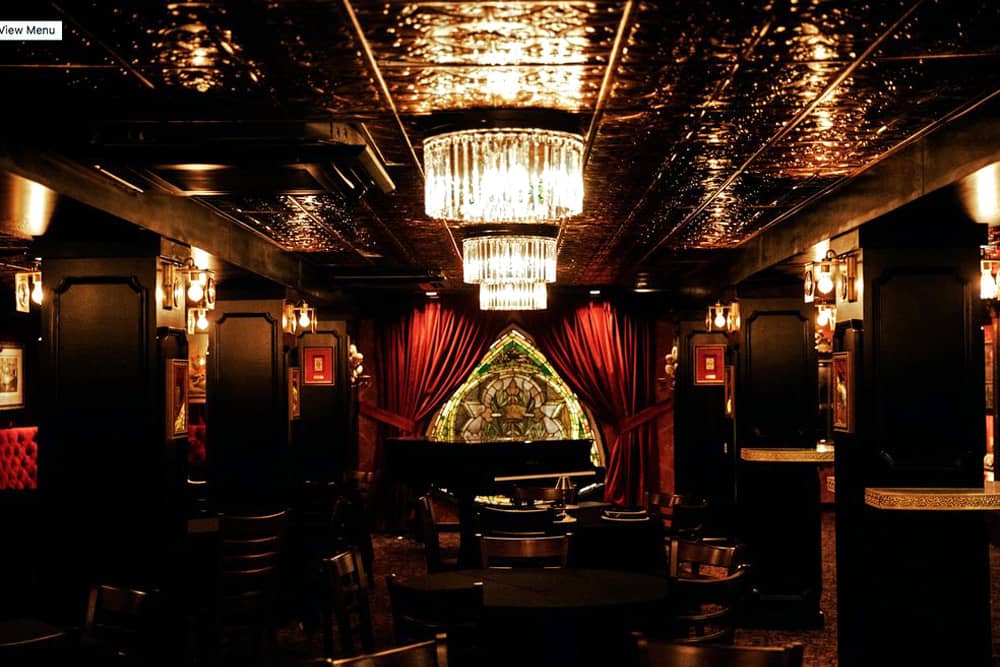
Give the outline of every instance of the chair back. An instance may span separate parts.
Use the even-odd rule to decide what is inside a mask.
[[[511,537],[479,536],[480,542],[482,568],[499,567],[530,566],[567,567],[571,533],[562,535],[542,537]]]
[[[669,494],[654,492],[646,492],[646,507],[653,516],[657,516],[669,524],[671,531],[676,535],[691,537],[696,537],[701,534],[708,511],[708,502],[704,499],[682,494]]]
[[[676,538],[671,541],[670,550],[670,577],[683,577],[724,576],[733,574],[742,564],[742,547],[737,545],[718,544],[685,540]]]
[[[277,571],[286,519],[286,511],[262,515],[237,515],[225,514],[221,516],[219,526],[221,547],[223,595],[233,601],[237,598],[259,598],[261,602],[270,604],[277,590]]]
[[[323,661],[323,664],[333,667],[448,667],[447,636],[440,633],[435,639],[379,652],[345,659]]]
[[[156,657],[166,649],[154,643],[154,634],[158,624],[152,613],[151,595],[144,591],[106,585],[92,586],[89,596],[84,628],[87,643],[104,656],[102,660],[115,664],[147,664],[155,661]]]
[[[426,640],[442,632],[447,634],[452,644],[458,641],[467,645],[472,644],[483,612],[483,582],[471,582],[466,586],[430,591],[413,587],[395,575],[388,575],[386,579],[391,605],[394,633],[397,644]]]
[[[543,536],[548,534],[552,531],[556,513],[554,509],[549,507],[531,508],[513,508],[489,506],[483,506],[480,511],[481,532],[486,535],[527,537],[532,536]]]
[[[549,487],[515,487],[511,491],[512,498],[517,506],[530,505],[536,501],[558,503],[565,502],[566,492],[560,489]]]
[[[361,648],[366,652],[374,652],[374,636],[368,592],[368,580],[362,559],[357,549],[351,549],[322,560],[329,588],[329,602],[325,605],[324,622],[324,646],[327,656],[332,656],[334,652],[332,632],[332,621],[336,621],[341,642],[340,651],[341,655],[351,655],[355,653],[355,633],[359,636]]]
[[[639,636],[637,640],[640,667],[801,667],[803,663],[803,644],[794,644],[778,647],[743,646],[739,647],[719,646],[692,646]]]
[[[441,554],[439,532],[434,517],[432,501],[429,495],[422,495],[417,500],[417,516],[420,526],[424,544],[425,556],[428,573],[434,573],[444,570]]]
[[[669,635],[675,642],[692,644],[731,643],[735,636],[737,618],[747,587],[747,569],[738,569],[734,574],[718,578],[670,578],[670,622]]]

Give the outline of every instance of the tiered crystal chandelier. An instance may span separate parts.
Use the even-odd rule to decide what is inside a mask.
[[[457,131],[434,136],[424,141],[425,191],[425,210],[428,216],[472,223],[512,222],[517,223],[535,223],[552,221],[582,212],[583,190],[582,165],[584,144],[581,136],[553,130],[502,128]]]
[[[464,282],[480,285],[480,305],[483,310],[511,310],[544,309],[547,304],[546,284],[556,280],[556,227],[548,223],[581,212],[583,195],[582,165],[583,143],[581,136],[558,131],[537,129],[487,129],[458,131],[432,137],[424,143],[426,177],[425,190],[425,212],[432,217],[456,220],[471,224],[463,245]]]

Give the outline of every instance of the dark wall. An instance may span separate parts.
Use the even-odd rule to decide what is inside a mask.
[[[20,380],[23,386],[24,404],[20,407],[0,410],[0,427],[37,425],[39,416],[38,391],[39,383],[39,339],[41,334],[40,307],[32,302],[30,313],[17,312],[15,308],[13,283],[0,282],[0,349],[9,343],[21,348],[23,352],[23,374]]]
[[[978,249],[986,231],[941,206],[934,196],[863,228],[859,237],[864,258],[863,321],[839,325],[836,348],[854,352],[856,425],[853,433],[836,431],[838,601],[840,661],[846,665],[935,664],[989,665],[991,659],[988,543],[982,513],[954,511],[888,511],[867,506],[864,499],[866,487],[982,487],[982,465],[985,452],[982,311],[978,295]]]
[[[234,300],[220,299],[210,315],[207,420],[207,452],[211,481],[221,501],[227,503],[260,505],[278,501],[288,483],[289,443],[287,380],[287,353],[294,340],[281,329],[282,299]]]
[[[737,382],[739,396],[736,416],[738,447],[815,447],[818,405],[817,396],[817,359],[814,347],[812,312],[799,296],[786,298],[745,298],[741,300],[742,328]]]

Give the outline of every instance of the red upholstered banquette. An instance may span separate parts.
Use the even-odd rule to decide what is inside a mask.
[[[32,426],[14,428],[0,429],[0,490],[7,489],[21,490],[37,488],[37,444],[36,440],[38,427]]]

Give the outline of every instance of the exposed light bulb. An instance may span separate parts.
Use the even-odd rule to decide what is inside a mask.
[[[298,322],[299,326],[304,329],[309,328],[311,324],[311,320],[309,316],[308,308],[302,307],[300,315]]]
[[[715,327],[722,329],[726,324],[726,320],[724,315],[721,310],[717,312],[714,321]]]
[[[982,270],[981,274],[980,293],[980,297],[983,299],[995,299],[997,296],[997,283],[990,269],[987,268]]]
[[[42,304],[43,298],[43,293],[40,273],[34,280],[31,294],[31,298],[33,302],[39,305]]]
[[[829,322],[829,311],[826,309],[819,309],[817,316],[817,325],[820,327],[826,327]]]
[[[818,291],[823,294],[829,294],[834,288],[834,284],[831,272],[821,272],[817,281],[817,285],[816,286]]]
[[[194,281],[190,285],[187,292],[187,296],[190,301],[196,303],[201,301],[204,296],[204,290],[200,282]]]
[[[203,331],[208,330],[208,322],[205,311],[201,310],[198,314],[198,318],[196,322],[196,326],[198,330]]]

